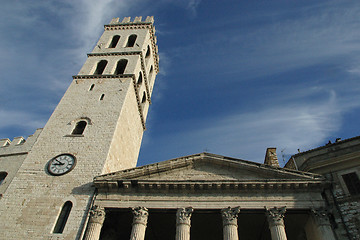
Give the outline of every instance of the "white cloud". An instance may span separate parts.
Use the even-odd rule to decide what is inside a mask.
[[[147,160],[151,157],[153,161],[158,161],[189,154],[205,151],[259,162],[263,161],[266,148],[275,146],[278,150],[279,159],[282,165],[281,149],[285,155],[295,154],[298,148],[303,151],[317,147],[327,141],[328,136],[335,133],[341,128],[342,122],[342,115],[355,107],[360,107],[359,101],[351,108],[343,107],[344,101],[348,101],[348,99],[340,99],[334,90],[329,90],[318,88],[308,94],[321,94],[321,92],[327,93],[327,98],[315,101],[300,103],[287,103],[271,105],[255,111],[241,112],[237,112],[224,116],[215,116],[212,118],[201,119],[192,121],[193,124],[191,129],[184,129],[177,133],[171,132],[170,134],[159,137],[155,140],[159,149],[153,149],[152,152],[160,156],[149,156],[141,161]],[[140,162],[141,166],[148,162]]]
[[[42,127],[46,120],[38,121],[39,116],[48,116],[58,102],[71,81],[71,75],[75,75],[86,58],[86,53],[90,51],[103,29],[103,25],[109,22],[112,17],[124,17],[127,12],[137,1],[124,0],[120,1],[112,0],[97,1],[93,0],[84,0],[76,1],[66,0],[64,1],[42,1],[38,2],[12,1],[4,3],[0,11],[0,30],[1,34],[0,41],[1,60],[0,71],[4,74],[1,80],[0,99],[3,103],[1,111],[1,135],[8,128],[16,126],[20,128],[29,128]],[[8,90],[16,92],[13,97],[7,94]],[[29,101],[30,97],[34,97],[33,101]],[[44,109],[39,113],[41,107]]]
[[[199,5],[201,2],[201,0],[189,0],[187,7],[188,11],[189,9],[193,15],[194,16],[196,16],[197,12],[197,9]]]
[[[225,72],[234,72],[250,78],[275,74],[326,62],[338,62],[342,58],[342,64],[350,64],[359,55],[360,47],[359,39],[360,35],[360,23],[357,19],[360,13],[360,5],[355,3],[351,6],[335,4],[331,2],[307,12],[303,9],[297,9],[293,17],[289,17],[289,10],[278,10],[279,14],[274,13],[264,18],[263,14],[259,13],[243,17],[236,15],[222,21],[215,19],[205,27],[210,26],[217,31],[206,31],[205,35],[199,35],[200,39],[194,38],[193,42],[181,47],[176,56],[182,58],[196,51],[197,55],[194,59],[193,67],[204,71],[211,66],[214,71],[220,68]],[[253,22],[268,20],[268,22],[258,25]],[[228,27],[239,24],[239,27]],[[252,23],[250,20],[252,16],[254,18]],[[249,22],[249,27],[245,22]]]
[[[39,116],[34,113],[32,114],[24,111],[6,110],[0,109],[0,111],[1,127],[4,128],[17,126],[21,126],[22,129],[31,129],[30,132],[33,131],[38,128],[43,127],[45,123],[44,119],[40,119]]]
[[[112,17],[124,17],[128,16],[129,9],[139,1],[123,0],[119,1],[113,0],[104,0],[100,1],[96,0],[81,0],[79,1],[70,1],[72,8],[72,15],[67,21],[67,26],[71,26],[71,31],[74,39],[78,40],[78,47],[73,55],[75,56],[85,56],[85,52],[91,52],[94,45],[95,45],[96,41],[103,30],[103,25],[109,23]],[[82,59],[78,59],[82,62],[85,61]]]

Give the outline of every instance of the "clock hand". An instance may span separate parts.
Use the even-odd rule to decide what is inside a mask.
[[[53,164],[55,165],[64,165],[65,163],[58,161],[60,160],[55,159],[55,161],[58,162]]]

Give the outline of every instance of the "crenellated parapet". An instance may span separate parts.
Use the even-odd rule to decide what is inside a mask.
[[[117,24],[141,24],[145,23],[146,24],[150,23],[153,24],[154,22],[154,17],[152,16],[147,16],[145,20],[146,21],[142,21],[142,16],[137,16],[139,17],[135,17],[133,21],[131,21],[131,17],[124,17],[122,21],[120,23],[119,18],[113,18],[110,23],[110,25]]]
[[[41,128],[37,129],[33,135],[30,135],[26,140],[24,137],[20,136],[21,137],[15,137],[11,142],[11,140],[7,138],[3,139],[0,139],[0,157],[3,156],[19,154],[27,154],[31,149],[42,130]]]

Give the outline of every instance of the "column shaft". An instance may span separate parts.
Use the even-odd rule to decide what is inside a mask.
[[[190,238],[190,226],[185,225],[181,224],[182,225],[178,225],[176,229],[176,235],[175,239],[178,240],[189,240]]]
[[[84,240],[98,240],[100,236],[102,226],[105,219],[105,213],[104,209],[97,206],[93,206],[93,207],[90,211],[90,217],[87,228],[84,238]]]
[[[132,230],[130,239],[133,240],[143,240],[145,237],[146,226],[142,224],[135,224],[132,226]]]
[[[239,239],[238,236],[237,226],[231,225],[225,225],[227,226],[223,226],[223,239],[226,240],[237,240]]]
[[[86,234],[84,238],[84,240],[97,240],[99,239],[102,226],[102,225],[94,223],[90,224],[89,224],[87,229]]]
[[[284,226],[279,225],[275,225],[270,228],[271,236],[272,240],[285,240],[287,239],[285,230]]]

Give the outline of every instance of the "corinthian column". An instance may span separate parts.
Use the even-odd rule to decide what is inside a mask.
[[[104,208],[102,208],[98,206],[93,206],[91,210],[90,211],[90,217],[87,228],[84,238],[84,240],[98,240],[100,236],[101,228],[102,228],[105,217],[105,213]]]
[[[225,209],[222,209],[221,211],[223,223],[223,239],[226,240],[238,240],[238,227],[237,220],[238,214],[240,211],[240,207],[236,207],[234,208],[229,207]]]
[[[148,216],[148,212],[147,208],[143,207],[135,207],[137,208],[132,208],[133,217],[132,230],[130,238],[130,240],[143,240],[145,236],[145,232],[147,223]]]
[[[286,207],[278,208],[275,207],[270,209],[266,207],[266,213],[272,240],[285,240],[287,239],[285,231],[284,220],[283,220],[285,212],[286,212]]]
[[[176,223],[176,235],[175,239],[178,240],[190,240],[190,232],[191,220],[190,220],[193,210],[192,206],[187,208],[178,208],[176,216],[177,216]]]
[[[313,209],[311,210],[312,214],[312,217],[315,223],[316,227],[315,226],[315,231],[317,231],[316,235],[322,240],[335,240],[335,237],[333,232],[331,226],[328,216],[327,211],[324,209],[322,208],[317,210]]]

